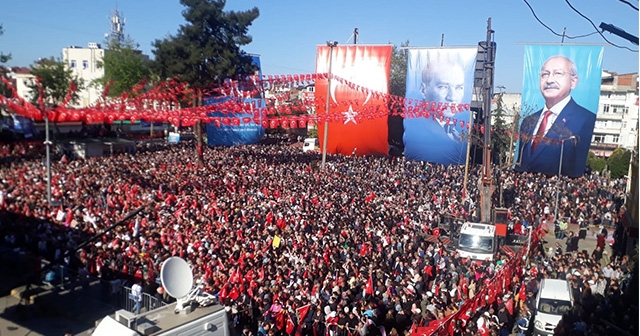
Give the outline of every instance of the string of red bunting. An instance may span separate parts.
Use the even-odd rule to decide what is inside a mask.
[[[218,128],[224,125],[236,126],[247,124],[260,125],[264,128],[302,128],[324,122],[346,122],[346,118],[342,112],[350,107],[357,113],[355,120],[359,123],[369,120],[391,116],[399,116],[406,119],[413,118],[424,118],[443,123],[457,125],[468,130],[472,127],[467,120],[458,119],[454,117],[445,117],[443,111],[448,110],[454,114],[469,111],[470,104],[457,104],[439,103],[401,97],[372,90],[331,74],[331,79],[382,102],[377,104],[368,103],[364,104],[357,99],[338,102],[330,101],[328,113],[326,109],[326,97],[317,95],[310,100],[304,97],[288,101],[288,94],[278,94],[274,97],[280,104],[263,104],[261,99],[248,100],[253,97],[260,97],[264,88],[273,88],[279,85],[305,86],[330,77],[327,73],[252,76],[242,81],[225,81],[220,87],[198,90],[192,88],[186,83],[173,79],[161,82],[156,86],[149,89],[145,80],[137,84],[129,91],[115,98],[106,99],[112,82],[106,84],[100,99],[92,106],[84,108],[71,108],[67,107],[76,88],[73,82],[62,104],[54,108],[45,108],[46,97],[39,80],[38,107],[19,97],[15,88],[6,78],[2,77],[2,82],[11,90],[11,97],[0,96],[0,104],[5,104],[10,112],[38,121],[43,121],[45,114],[50,121],[59,122],[112,123],[118,121],[126,121],[167,122],[173,125],[192,126],[198,121],[215,124]],[[198,97],[231,97],[235,98],[204,106],[193,106],[192,102]],[[475,131],[484,134],[484,126],[475,124]],[[211,116],[211,112],[221,112],[226,116]]]

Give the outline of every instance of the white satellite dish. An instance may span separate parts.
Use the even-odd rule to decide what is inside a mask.
[[[181,258],[177,257],[169,257],[163,264],[160,275],[162,285],[167,293],[172,297],[177,299],[177,303],[176,310],[182,310],[184,304],[190,301],[189,295],[193,286],[193,274],[187,262]]]
[[[175,312],[191,312],[187,309],[193,301],[203,307],[215,303],[218,297],[202,291],[203,285],[200,281],[194,286],[194,280],[192,272],[186,261],[178,257],[169,257],[163,264],[160,275],[162,285],[167,293],[171,296],[176,299],[176,305]]]

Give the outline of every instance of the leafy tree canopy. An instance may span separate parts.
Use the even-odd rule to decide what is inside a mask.
[[[602,158],[597,157],[594,152],[589,151],[591,152],[588,153],[587,161],[586,165],[593,171],[601,172],[605,169],[606,165],[606,160]]]
[[[394,45],[392,49],[392,58],[390,70],[390,94],[397,96],[404,97],[406,92],[407,59],[408,55],[407,49],[403,49],[409,46],[409,39],[400,44],[400,46]]]
[[[176,77],[187,82],[194,87],[201,88],[209,86],[212,80],[221,80],[241,74],[253,73],[255,69],[250,56],[238,47],[250,43],[253,38],[247,32],[252,23],[259,15],[258,7],[245,11],[224,11],[226,0],[180,0],[181,4],[186,7],[182,13],[187,23],[180,26],[178,33],[161,40],[153,41],[156,70],[161,79]]]
[[[8,62],[11,58],[11,54],[4,54],[4,53],[0,51],[0,63],[4,63]],[[4,25],[0,24],[0,36],[4,34],[3,26]]]
[[[627,175],[629,167],[631,155],[631,152],[621,148],[616,148],[608,158],[608,167],[611,174],[611,178],[619,178]]]
[[[71,98],[71,103],[77,102],[79,97],[78,92],[84,89],[84,80],[73,75],[71,70],[62,60],[51,57],[52,58],[42,59],[34,63],[31,67],[31,73],[41,80],[43,91],[45,97],[44,102],[48,107],[60,105],[64,100],[70,88],[71,81],[75,81],[76,89]],[[37,106],[40,94],[38,86],[36,82],[32,82],[27,85],[33,92],[31,102]]]
[[[95,84],[104,87],[110,81],[112,82],[109,87],[108,95],[112,97],[121,95],[123,93],[131,90],[133,86],[140,82],[143,79],[149,79],[151,72],[151,61],[137,49],[138,46],[130,37],[121,42],[116,39],[108,40],[103,60],[97,65],[104,68],[104,76],[96,80]]]

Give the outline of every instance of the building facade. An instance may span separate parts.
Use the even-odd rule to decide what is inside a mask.
[[[603,71],[601,88],[598,112],[593,134],[591,146],[591,150],[598,156],[603,157],[607,157],[617,148],[623,148],[627,150],[631,150],[635,147],[638,134],[638,73],[626,74],[617,74],[613,72]]]
[[[105,51],[99,44],[91,42],[87,48],[72,46],[63,49],[62,54],[63,61],[72,71],[72,75],[84,80],[84,89],[78,92],[79,99],[73,107],[81,108],[89,106],[96,102],[100,97],[102,93],[100,87],[90,84],[95,80],[104,76],[104,69],[100,64],[103,60]]]

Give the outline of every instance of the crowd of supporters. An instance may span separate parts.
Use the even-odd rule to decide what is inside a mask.
[[[511,258],[498,251],[493,261],[477,263],[464,259],[442,241],[425,239],[438,224],[449,220],[477,220],[479,167],[470,167],[466,192],[463,185],[465,168],[408,161],[400,157],[329,156],[325,169],[320,169],[319,154],[301,153],[299,148],[281,145],[259,145],[211,148],[204,152],[204,165],[198,165],[192,144],[145,144],[134,154],[92,158],[56,160],[52,165],[52,204],[46,202],[46,170],[41,157],[24,148],[4,147],[3,152],[24,154],[25,159],[3,162],[0,171],[0,210],[34,219],[30,221],[1,220],[0,230],[6,246],[32,252],[45,258],[108,279],[127,277],[143,283],[150,294],[163,292],[157,280],[163,260],[176,255],[190,263],[195,278],[205,291],[216,294],[227,308],[234,331],[239,334],[366,335],[405,335],[414,324],[426,326],[458,311],[464,301],[474,296]],[[614,326],[626,329],[634,305],[618,298],[629,290],[629,258],[610,250],[607,264],[599,253],[574,252],[550,256],[541,249],[495,301],[454,325],[457,334],[482,335],[510,333],[532,309],[530,297],[542,277],[567,277],[577,289],[578,309],[564,318],[559,331],[568,335],[579,329],[585,334],[607,334]],[[595,174],[573,179],[502,170],[494,176],[500,188],[494,194],[494,202],[503,202],[513,224],[536,228],[542,221],[553,221],[556,190],[560,190],[558,216],[577,224],[616,226],[625,191],[625,180],[611,180]],[[142,212],[69,258],[63,256],[94,235],[104,231],[129,212],[143,206]],[[591,329],[582,325],[599,315],[602,323]]]

